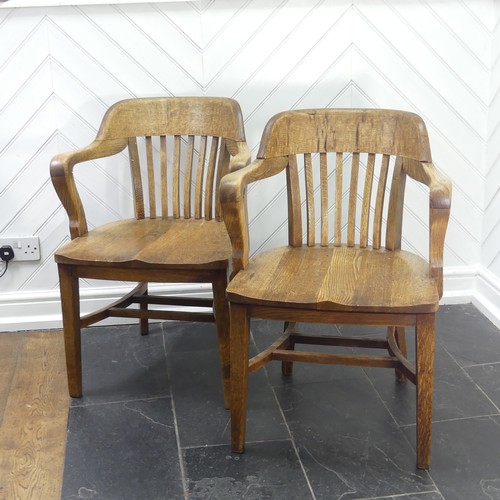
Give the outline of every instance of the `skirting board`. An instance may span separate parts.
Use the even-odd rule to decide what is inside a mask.
[[[62,326],[59,290],[48,290],[33,292],[22,292],[6,294],[0,294],[0,332],[10,331],[60,329]],[[82,314],[86,314],[106,306],[126,294],[133,287],[120,286],[116,287],[82,288],[80,292],[80,305]],[[150,293],[180,296],[203,297],[211,297],[211,284],[149,284]],[[98,324],[102,325],[107,324],[130,323],[131,319],[119,318],[110,318]]]
[[[444,295],[441,304],[455,304],[472,303],[500,329],[500,280],[480,265],[464,267],[448,268],[444,270]],[[41,330],[61,328],[61,314],[58,289],[33,292],[21,292],[6,294],[0,294],[0,331]],[[81,305],[82,313],[90,312],[106,305],[122,296],[129,288],[124,287],[81,289]],[[203,297],[211,296],[211,287],[207,284],[173,284],[169,285],[150,285],[151,293],[159,293]],[[129,321],[117,318],[111,318],[101,324],[108,324]]]

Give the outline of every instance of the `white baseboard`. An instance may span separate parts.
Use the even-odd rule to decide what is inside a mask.
[[[441,304],[462,304],[471,302],[473,293],[475,288],[475,283],[478,273],[478,266],[463,266],[463,267],[444,268],[444,292],[441,300]]]
[[[500,280],[482,266],[468,266],[462,267],[448,268],[444,270],[444,293],[441,304],[455,304],[472,303],[500,329]],[[62,327],[59,294],[59,290],[45,290],[30,292],[19,292],[7,294],[0,294],[0,331],[36,330],[58,328]],[[105,306],[125,294],[130,287],[101,287],[81,290],[81,309],[84,314]],[[151,284],[150,288],[152,292],[174,295],[187,295],[201,297],[211,296],[211,286],[207,284],[183,284],[157,285]],[[128,319],[110,318],[101,324],[112,324],[130,322]]]
[[[41,330],[61,328],[62,326],[59,290],[44,290],[46,291],[23,292],[0,294],[0,331]],[[133,287],[122,286],[116,287],[82,288],[80,292],[81,314],[87,314],[111,303],[126,294]],[[159,293],[168,295],[202,297],[211,296],[211,284],[149,284],[149,290],[153,293]],[[109,318],[99,324],[107,324],[130,323],[131,319],[119,318]]]
[[[472,303],[498,328],[500,328],[500,280],[484,267],[480,266],[475,288],[472,299]]]

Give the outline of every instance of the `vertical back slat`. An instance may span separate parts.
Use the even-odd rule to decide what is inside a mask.
[[[192,173],[192,167],[194,151],[194,136],[189,134],[188,139],[185,164],[184,175],[184,218],[189,219],[191,216],[191,195]]]
[[[138,219],[145,219],[144,199],[139,156],[137,144],[137,140],[134,136],[128,139],[129,158],[131,173],[132,183],[134,198],[134,205],[135,217]]]
[[[335,185],[335,219],[334,242],[334,246],[341,246],[342,215],[342,204],[343,162],[343,153],[339,151],[336,155]]]
[[[307,246],[314,246],[315,242],[315,221],[314,198],[313,171],[312,173],[312,161],[310,153],[304,153],[304,169],[305,173],[306,195],[307,224]]]
[[[160,136],[160,168],[161,190],[162,218],[168,218],[168,191],[167,168],[167,159],[166,136]]]
[[[199,156],[196,174],[195,199],[195,218],[200,220],[201,216],[203,199],[202,197],[203,187],[203,182],[205,161],[207,141],[207,136],[202,136],[200,140],[199,152]]]
[[[370,215],[371,196],[372,190],[374,170],[375,160],[375,154],[370,153],[368,156],[365,179],[364,188],[361,217],[360,242],[360,248],[366,248],[368,244],[369,221]]]
[[[385,154],[382,157],[381,167],[378,184],[374,216],[373,238],[373,242],[372,244],[374,249],[380,249],[381,245],[382,218],[384,203],[386,186],[389,163],[390,156]]]
[[[209,157],[209,161],[208,165],[205,186],[205,219],[210,221],[213,217],[213,187],[217,157],[217,153],[219,141],[219,137],[212,137]]]
[[[391,187],[387,221],[386,242],[386,248],[389,250],[396,250],[401,248],[401,241],[404,195],[406,180],[406,173],[402,167],[402,159],[398,156],[396,159]]]
[[[327,157],[326,153],[320,153],[320,178],[321,200],[321,246],[328,246],[328,182],[327,161]]]
[[[181,139],[177,134],[174,138],[174,145],[173,168],[172,194],[173,214],[174,218],[180,218],[180,161]]]
[[[348,224],[348,229],[347,244],[349,247],[353,247],[355,243],[355,232],[356,212],[357,194],[357,190],[359,170],[359,153],[352,153],[352,166],[349,199]]]
[[[289,162],[287,170],[286,168],[287,184],[288,218],[289,244],[293,247],[300,247],[302,244],[302,226],[301,203],[299,182],[297,160],[296,155],[289,155]]]
[[[222,213],[220,200],[219,195],[220,182],[222,177],[229,172],[229,168],[230,156],[229,152],[227,148],[225,139],[221,139],[221,143],[219,151],[219,155],[217,171],[215,187],[215,216],[217,221],[222,221]]]
[[[156,204],[155,181],[153,153],[152,140],[151,136],[146,136],[146,152],[147,162],[148,184],[150,218],[156,218]]]

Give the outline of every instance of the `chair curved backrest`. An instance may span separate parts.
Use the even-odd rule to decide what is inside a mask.
[[[406,174],[403,168],[403,157],[407,161],[428,163],[432,161],[426,127],[419,115],[395,110],[363,109],[315,109],[283,112],[272,118],[265,128],[257,159],[270,160],[282,157],[288,157],[287,184],[289,211],[289,245],[298,246],[303,244],[303,217],[305,221],[307,246],[312,246],[318,243],[325,247],[332,242],[336,246],[346,243],[349,248],[357,244],[363,248],[371,245],[375,249],[383,247],[382,229],[385,224],[385,248],[391,250],[400,248],[403,201]],[[387,181],[392,176],[389,203],[386,202]],[[301,214],[302,197],[305,198],[305,215]]]
[[[227,98],[207,97],[156,97],[128,99],[117,102],[106,111],[94,142],[72,158],[73,163],[109,156],[128,148],[131,173],[135,218],[140,219],[162,217],[206,219],[222,220],[218,193],[220,180],[230,169],[231,158],[241,153],[240,147],[245,143],[245,134],[240,106],[235,100]],[[81,236],[87,232],[85,212],[71,175],[57,173],[73,166],[63,154],[53,160],[51,168],[54,184],[70,218],[71,237]],[[59,187],[60,177],[64,177],[65,185]],[[72,193],[71,199],[67,198],[67,193]]]

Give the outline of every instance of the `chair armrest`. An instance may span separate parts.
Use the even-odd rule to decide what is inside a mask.
[[[222,178],[220,188],[220,197],[224,221],[232,244],[232,260],[233,276],[240,270],[245,268],[248,263],[249,255],[249,240],[248,219],[246,195],[248,184],[275,175],[284,169],[288,164],[287,158],[275,158],[268,160],[258,159],[246,167],[228,174]]]
[[[251,161],[251,156],[250,151],[246,142],[235,142],[235,151],[230,161],[229,168],[229,173],[239,170],[249,165]]]
[[[449,218],[451,205],[452,185],[450,180],[444,175],[438,171],[432,163],[423,163],[412,160],[404,160],[403,167],[407,174],[414,179],[428,186],[430,191],[429,202],[429,228],[430,232],[429,243],[429,268],[430,276],[435,278],[440,299],[443,293],[443,265],[444,241]]]
[[[73,174],[73,167],[79,163],[104,157],[113,155],[124,149],[127,144],[127,139],[119,139],[117,140],[95,141],[88,146],[84,148],[70,152],[62,153],[53,157],[50,164],[50,173],[53,185],[69,217],[70,235],[72,239],[87,233],[88,230],[83,206],[76,185]]]

